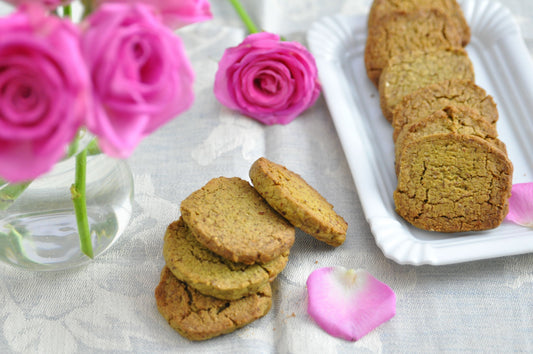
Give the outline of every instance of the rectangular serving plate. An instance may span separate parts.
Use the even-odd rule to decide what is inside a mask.
[[[383,116],[380,109],[378,91],[367,78],[364,63],[364,50],[366,39],[366,16],[352,16],[339,15],[321,19],[313,24],[307,34],[309,47],[316,60],[325,98],[346,156],[365,215],[377,244],[387,257],[401,264],[421,265],[425,264],[443,265],[533,252],[533,229],[519,226],[505,221],[498,227],[490,231],[455,233],[451,234],[426,231],[414,227],[397,215],[394,208],[393,194],[397,181],[394,171],[394,148],[391,125]],[[533,182],[533,115],[533,63],[518,28],[509,10],[499,4],[486,0],[460,0],[465,17],[471,28],[472,38],[466,49],[474,66],[477,84],[486,90],[497,103],[500,117],[497,124],[500,139],[506,144],[509,156],[514,166],[513,183]]]

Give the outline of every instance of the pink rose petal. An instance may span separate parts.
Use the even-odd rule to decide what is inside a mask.
[[[385,284],[379,281],[365,270],[348,270],[343,267],[327,267],[318,269],[312,272],[307,280],[308,302],[308,313],[326,332],[333,336],[352,341],[358,340],[383,323],[389,320],[395,315],[396,299],[394,292]]]
[[[510,221],[523,226],[533,227],[533,183],[525,183],[513,184],[512,189],[511,196],[509,200],[509,211],[506,217],[506,220]]]

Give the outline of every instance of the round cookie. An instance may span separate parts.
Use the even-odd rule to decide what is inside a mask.
[[[369,27],[365,48],[364,58],[367,75],[374,85],[378,86],[380,75],[390,59],[400,54],[417,50],[427,50],[433,48],[461,47],[461,35],[449,16],[437,9],[423,9],[409,12],[400,11],[390,12],[380,18],[379,25]]]
[[[407,95],[416,90],[425,86],[441,82],[446,80],[459,79],[474,81],[475,76],[473,65],[466,51],[461,48],[453,48],[449,49],[433,50],[407,52],[391,58],[381,74],[379,86],[380,102],[381,108],[384,115],[389,121],[392,121],[393,111],[396,105]]]
[[[497,227],[504,219],[508,211],[508,200],[511,194],[513,166],[506,154],[492,144],[479,137],[454,133],[445,133],[425,136],[415,140],[406,146],[401,154],[397,187],[393,195],[397,213],[407,221],[420,229],[444,232],[479,231]]]
[[[404,126],[415,121],[422,119],[447,106],[468,107],[478,111],[479,114],[491,124],[495,125],[499,116],[496,104],[493,98],[483,89],[470,80],[448,80],[423,87],[407,95],[398,103],[394,109],[392,123],[394,129],[393,136],[393,140],[396,141]]]
[[[295,226],[319,240],[333,246],[339,246],[345,241],[347,229],[347,222],[333,210],[333,206],[321,195],[297,174],[278,164],[272,162],[262,157],[255,161],[250,170],[249,175],[254,187],[269,204]]]
[[[220,177],[211,180],[202,188],[194,192],[181,202],[181,211],[183,219],[199,242],[213,252],[233,262],[249,264],[269,262],[289,251],[295,241],[295,231],[293,226],[273,209],[269,205],[248,182],[237,177],[230,178]]]
[[[368,27],[380,26],[381,24],[382,17],[392,12],[399,11],[411,12],[416,10],[427,9],[437,9],[448,15],[451,21],[461,34],[461,41],[462,46],[466,46],[470,42],[471,32],[460,6],[456,0],[404,0],[400,1],[394,0],[374,0],[370,9],[368,17]]]
[[[191,287],[206,295],[228,300],[234,300],[258,291],[262,286],[275,278],[286,266],[288,259],[288,254],[284,254],[265,264],[246,265],[241,263],[233,263],[213,253],[198,242],[181,218],[168,226],[164,239],[163,254],[167,266],[178,279],[185,282]]]
[[[175,277],[168,267],[164,267],[161,274],[160,282],[155,290],[156,305],[160,313],[167,321],[171,327],[183,336],[191,340],[204,340],[231,332],[248,324],[268,313],[272,304],[272,294],[270,284],[265,284],[258,292],[237,300],[230,301],[213,298],[200,293]]]
[[[427,117],[406,125],[398,136],[395,145],[395,158],[396,172],[398,172],[400,157],[403,150],[409,143],[421,137],[434,134],[454,132],[460,134],[477,136],[493,144],[503,152],[506,153],[506,146],[501,140],[497,139],[498,134],[495,127],[486,120],[475,110],[465,106],[459,107],[449,106],[435,112]]]

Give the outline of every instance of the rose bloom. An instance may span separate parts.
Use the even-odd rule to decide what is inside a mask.
[[[215,79],[214,92],[217,99],[228,108],[236,110],[265,124],[287,124],[309,107],[313,105],[320,93],[320,88],[315,61],[312,55],[300,43],[280,41],[279,36],[265,32],[250,35],[237,47],[228,48],[219,62],[219,66]]]
[[[180,38],[158,20],[150,8],[143,4],[106,3],[99,7],[88,19],[87,28],[82,37],[82,48],[90,73],[93,86],[93,95],[95,102],[95,114],[90,116],[87,123],[89,130],[98,137],[100,146],[106,154],[116,157],[127,157],[143,138],[190,107],[194,99],[193,87],[194,73],[185,53],[184,47]]]
[[[71,2],[73,0],[3,0],[5,1],[12,4],[16,6],[19,6],[25,4],[33,3],[37,3],[44,6],[49,9],[52,10],[56,9],[58,6],[65,5]]]
[[[0,99],[0,176],[11,182],[17,182],[33,179],[46,172],[59,160],[64,156],[68,144],[75,136],[83,121],[87,108],[89,89],[88,73],[80,51],[78,30],[71,22],[47,15],[42,6],[28,6],[9,16],[0,18]]]
[[[169,26],[175,29],[193,23],[205,21],[212,18],[209,0],[96,0],[96,4],[99,5],[110,2],[125,3],[144,3],[153,7],[157,13],[161,15],[164,23]]]

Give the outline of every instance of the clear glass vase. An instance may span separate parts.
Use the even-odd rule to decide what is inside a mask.
[[[75,156],[56,164],[51,172],[36,179],[13,201],[1,200],[2,192],[8,185],[0,186],[0,200],[5,210],[0,210],[0,261],[31,270],[60,270],[79,266],[92,260],[81,252],[77,226],[70,188],[75,178]],[[132,213],[133,191],[133,180],[131,171],[126,161],[111,158],[104,154],[87,157],[86,191],[87,211],[92,243],[95,257],[107,250],[123,232],[128,224]]]

